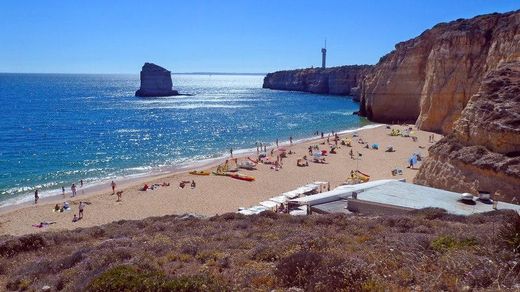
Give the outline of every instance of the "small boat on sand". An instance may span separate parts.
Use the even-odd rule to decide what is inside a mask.
[[[189,174],[196,175],[202,175],[206,176],[211,174],[210,173],[209,171],[199,171],[196,170],[189,172]]]
[[[213,171],[213,173],[212,171],[213,175],[222,176],[229,176],[229,174],[225,172],[219,172]]]
[[[239,163],[238,167],[243,169],[252,170],[256,169],[256,164],[251,161],[247,160],[248,161],[243,161]]]
[[[238,173],[227,174],[232,178],[247,181],[254,181],[255,179],[255,177]]]

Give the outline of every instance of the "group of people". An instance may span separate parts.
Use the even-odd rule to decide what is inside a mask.
[[[192,189],[196,188],[196,184],[194,180],[193,181],[192,179],[191,184],[190,183],[190,181],[182,181],[179,183],[179,187],[182,189],[184,189],[188,183],[189,184],[190,184],[191,188]]]
[[[86,202],[80,201],[79,203],[78,210],[78,214],[74,214],[73,217],[72,222],[76,222],[82,219],[83,219],[85,206],[86,206]],[[57,204],[55,205],[53,211],[62,213],[63,212],[70,211],[72,210],[68,202],[65,201],[61,207],[59,204]]]

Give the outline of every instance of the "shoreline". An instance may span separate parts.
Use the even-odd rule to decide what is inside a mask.
[[[98,193],[110,185],[112,180],[116,182],[118,187],[129,187],[147,180],[156,179],[195,170],[199,168],[209,168],[214,167],[222,163],[229,158],[229,153],[215,158],[207,158],[200,160],[194,160],[176,165],[156,167],[152,167],[149,172],[131,174],[119,177],[102,179],[101,180],[85,184],[82,189],[78,186],[77,196],[71,197],[70,187],[66,187],[65,196],[61,195],[61,189],[53,189],[40,191],[39,203],[44,204],[60,201],[66,198],[70,200],[92,195]],[[13,198],[8,199],[0,203],[0,214],[23,207],[34,205],[34,196],[30,192]],[[384,124],[372,123],[358,128],[342,130],[336,133],[342,135],[362,130],[375,128],[384,126]],[[248,155],[256,155],[256,148],[241,148],[233,151],[235,158],[242,158]],[[320,135],[293,140],[293,146],[299,144],[305,143],[321,139]],[[279,146],[289,146],[290,142],[288,140],[279,142]],[[277,148],[274,142],[266,147],[269,149]],[[323,133],[327,135],[331,133]]]
[[[120,220],[137,220],[149,217],[189,213],[204,216],[211,216],[236,211],[241,207],[248,207],[256,205],[260,202],[315,181],[329,182],[332,190],[344,182],[352,169],[357,169],[371,176],[370,180],[389,179],[402,179],[412,182],[418,168],[406,168],[410,154],[419,151],[426,158],[428,148],[434,144],[427,141],[431,133],[414,129],[418,138],[417,142],[407,137],[391,136],[384,124],[371,124],[362,128],[343,130],[340,139],[352,139],[352,148],[345,146],[338,146],[337,153],[328,155],[324,164],[309,161],[309,167],[297,167],[296,162],[304,155],[308,155],[308,147],[318,145],[321,149],[328,150],[327,137],[316,136],[296,141],[288,147],[289,143],[284,141],[279,144],[295,153],[283,159],[283,167],[279,171],[272,169],[271,165],[259,164],[256,170],[240,170],[241,173],[253,176],[257,179],[251,182],[216,175],[202,176],[188,174],[191,169],[214,171],[217,165],[229,158],[214,159],[203,166],[199,163],[191,168],[187,166],[177,171],[130,179],[124,182],[118,181],[116,191],[124,190],[121,202],[112,193],[109,183],[100,186],[99,190],[93,190],[81,195],[81,188],[73,199],[68,196],[64,199],[61,195],[41,199],[37,205],[29,203],[0,209],[0,234],[20,235],[41,232],[97,226]],[[85,218],[77,222],[72,222],[72,215],[77,214],[79,201],[88,202],[85,212]],[[72,208],[71,212],[52,212],[54,205],[62,203],[68,201]],[[252,151],[234,152],[234,158],[241,160],[248,156],[256,155],[256,148]],[[196,181],[196,188],[179,187],[180,181]],[[141,190],[143,185],[163,184],[170,184],[146,191]],[[36,228],[32,225],[47,221],[57,223],[43,228]],[[392,177],[391,170],[397,167],[403,170],[402,175]],[[357,133],[366,143],[361,145],[356,138],[352,138],[352,133]],[[350,149],[363,154],[351,159],[349,153]],[[379,143],[379,150],[368,149],[364,146]],[[384,148],[391,145],[395,147],[396,152],[386,152]],[[407,128],[411,125],[393,126],[393,128]]]

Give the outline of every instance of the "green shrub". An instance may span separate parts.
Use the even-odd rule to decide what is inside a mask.
[[[159,272],[149,271],[143,271],[139,270],[134,267],[126,265],[122,265],[109,269],[93,280],[87,287],[87,291],[196,291],[220,291],[227,290],[225,286],[221,282],[216,279],[211,278],[207,276],[183,276],[171,279]]]
[[[477,242],[475,238],[469,238],[458,240],[450,236],[439,236],[431,241],[431,248],[436,251],[440,252],[444,252],[451,249],[461,249],[463,248],[477,245]]]

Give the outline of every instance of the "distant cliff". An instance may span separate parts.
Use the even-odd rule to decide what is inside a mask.
[[[487,74],[477,94],[473,95],[468,104],[462,112],[460,119],[454,124],[453,133],[447,136],[430,148],[430,154],[420,169],[415,179],[416,183],[463,192],[479,190],[494,192],[498,191],[504,196],[496,199],[519,202],[520,198],[520,62],[503,63],[498,69]]]
[[[359,96],[359,88],[363,76],[367,73],[371,66],[367,65],[354,65],[350,66],[346,66],[327,68],[312,68],[292,70],[283,71],[279,71],[267,74],[264,79],[263,88],[282,90],[299,91],[305,92],[326,94]]]
[[[379,122],[415,122],[419,128],[446,134],[452,132],[454,123],[458,119],[469,100],[478,90],[484,76],[504,62],[520,60],[520,10],[503,14],[498,13],[480,16],[471,19],[439,24],[413,39],[397,44],[395,50],[383,57],[365,78],[362,85],[360,112],[371,120]]]

